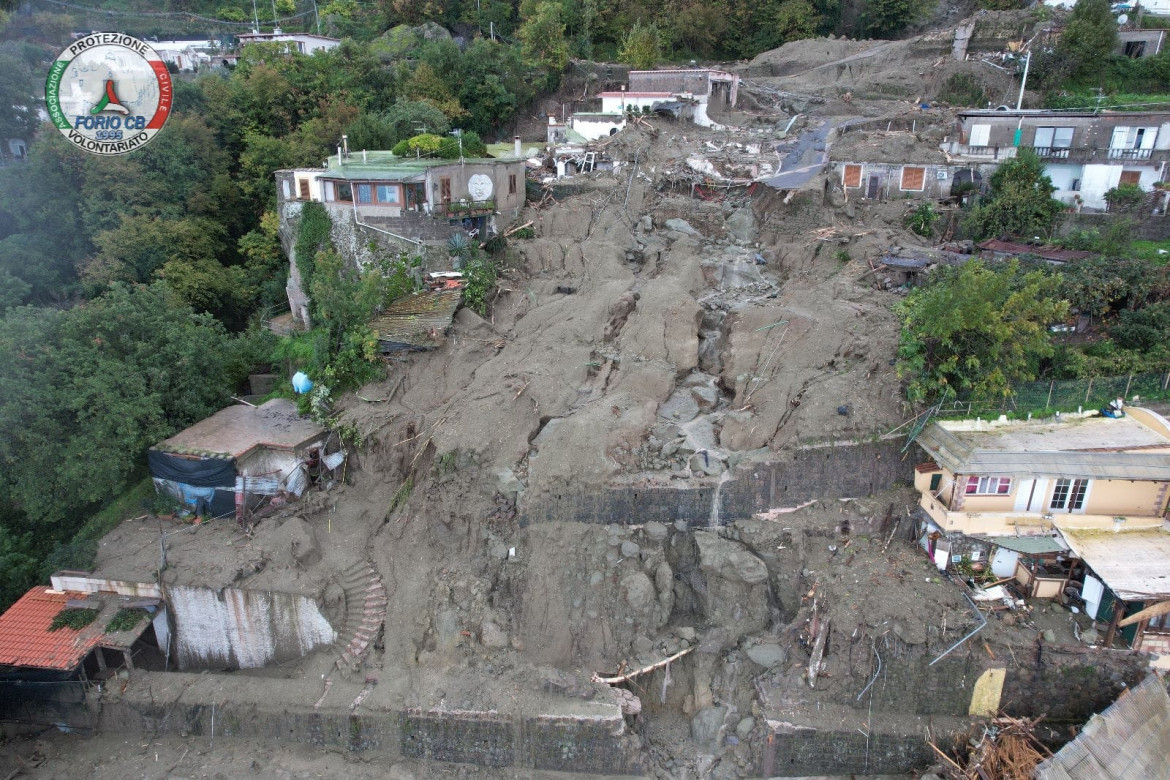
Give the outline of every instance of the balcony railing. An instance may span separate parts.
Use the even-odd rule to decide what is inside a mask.
[[[997,157],[998,147],[992,146],[968,146],[966,149],[966,156],[975,157],[988,157],[993,158]]]
[[[1152,149],[1108,149],[1108,157],[1111,159],[1146,160],[1151,158]]]
[[[490,199],[481,201],[468,201],[452,202],[436,204],[434,211],[435,215],[450,218],[476,217],[489,215],[495,212],[496,206],[495,201]]]
[[[1054,159],[1068,159],[1070,155],[1070,149],[1067,147],[1034,147],[1033,151],[1041,158]]]

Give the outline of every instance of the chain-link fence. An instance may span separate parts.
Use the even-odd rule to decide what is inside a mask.
[[[1056,380],[1021,383],[1015,386],[1013,393],[998,405],[982,404],[965,401],[953,401],[942,404],[937,414],[944,417],[969,417],[1016,413],[1020,414],[1100,408],[1117,398],[1123,398],[1126,404],[1137,405],[1153,401],[1170,401],[1170,373],[1147,373],[1072,380]]]

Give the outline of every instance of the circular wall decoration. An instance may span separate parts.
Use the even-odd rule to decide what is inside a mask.
[[[129,35],[96,32],[78,40],[63,51],[50,68],[46,83],[46,101],[50,120],[72,144],[85,151],[100,155],[120,155],[142,147],[161,130],[170,115],[173,96],[172,83],[165,62],[145,43]]]
[[[468,191],[473,200],[480,201],[486,201],[491,197],[493,190],[492,178],[484,174],[476,174],[471,176],[468,182]]]

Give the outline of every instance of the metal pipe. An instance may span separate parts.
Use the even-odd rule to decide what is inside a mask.
[[[932,661],[928,666],[932,666],[936,663],[944,658],[967,641],[987,625],[987,621],[986,617],[978,608],[966,593],[962,593],[964,597],[970,605],[972,610],[981,621],[981,624]]]
[[[1024,72],[1022,77],[1020,90],[1016,108],[1017,111],[1021,110],[1024,93],[1030,65],[1031,52],[1030,49],[1027,53]]]
[[[420,247],[424,246],[423,242],[408,238],[378,227],[360,222],[355,200],[352,204],[353,210],[353,214],[355,225],[380,232],[395,238]]]

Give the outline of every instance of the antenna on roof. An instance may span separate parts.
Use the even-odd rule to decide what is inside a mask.
[[[253,33],[257,35],[259,34],[258,12],[257,9],[256,0],[253,0],[254,24]]]

